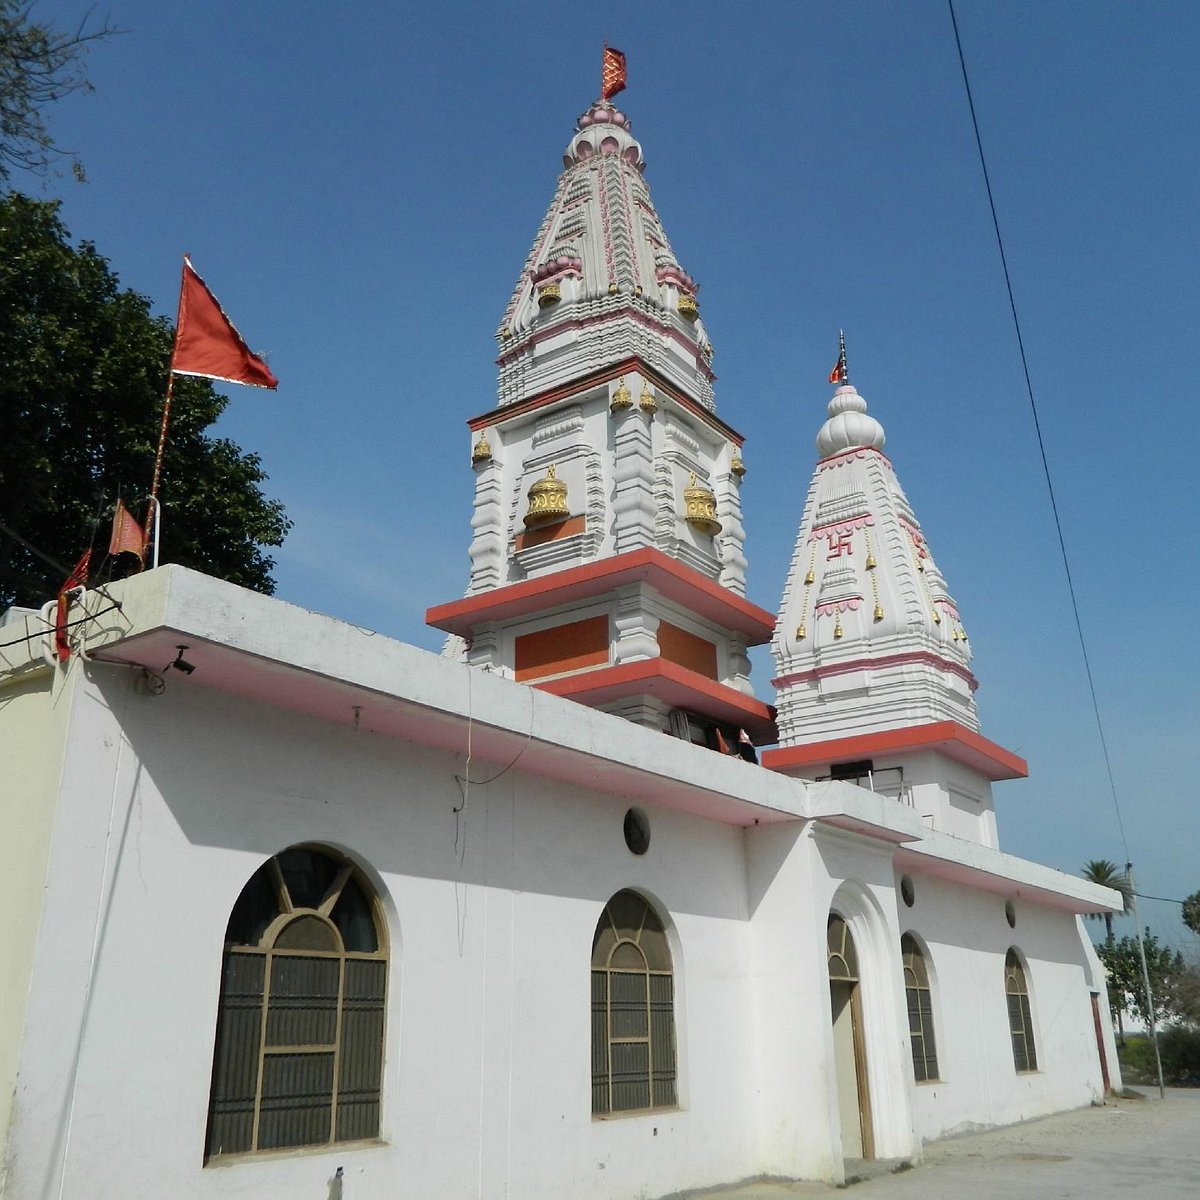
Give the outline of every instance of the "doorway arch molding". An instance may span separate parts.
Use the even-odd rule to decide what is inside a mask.
[[[868,1083],[870,1117],[876,1158],[916,1158],[920,1148],[913,1129],[909,1073],[910,1058],[900,947],[900,934],[893,907],[891,918],[873,891],[854,879],[843,880],[834,892],[826,917],[841,916],[854,942],[857,959]],[[835,1073],[832,1034],[828,1043],[831,1079]]]

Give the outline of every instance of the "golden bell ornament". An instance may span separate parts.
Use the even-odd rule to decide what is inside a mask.
[[[689,486],[684,489],[685,519],[694,528],[711,536],[721,533],[722,527],[716,518],[716,500],[713,492],[697,483],[696,472],[690,472]]]
[[[811,586],[815,581],[815,576],[813,570],[810,568],[806,574],[804,581],[805,586]]]
[[[486,435],[486,431],[481,430],[479,437],[472,450],[472,463],[476,464],[490,460],[492,457],[492,451]]]
[[[556,477],[556,467],[552,464],[548,466],[546,476],[533,484],[528,491],[529,507],[524,519],[524,524],[528,528],[551,523],[565,519],[570,513],[567,504],[567,485]]]
[[[865,565],[865,569],[870,570],[874,570],[877,565],[875,557],[872,552],[869,552]]]
[[[835,618],[835,626],[833,632],[833,636],[835,639],[839,639],[843,637],[844,633],[840,620],[840,612]]]
[[[618,386],[614,392],[610,404],[610,411],[615,412],[626,410],[632,406],[632,397],[623,377],[618,380]]]
[[[884,610],[881,604],[878,603],[875,605],[873,619],[877,622],[884,620]]]
[[[651,390],[648,383],[644,382],[639,399],[639,407],[641,411],[652,415],[657,411],[658,407],[654,394]]]
[[[559,302],[561,298],[561,291],[560,286],[556,283],[548,283],[538,288],[537,295],[537,301],[540,308],[547,308]]]
[[[798,626],[796,633],[796,637],[799,641],[805,639],[807,635],[806,627],[805,623]]]
[[[698,307],[695,299],[691,296],[685,293],[680,295],[677,305],[678,313],[687,320],[692,321],[696,320],[698,316]]]

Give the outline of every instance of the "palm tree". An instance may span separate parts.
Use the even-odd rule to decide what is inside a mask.
[[[1127,873],[1110,860],[1092,860],[1085,863],[1082,872],[1082,877],[1089,881],[1118,891],[1122,898],[1122,915],[1129,913],[1132,903],[1132,890]],[[1112,921],[1113,913],[1107,912],[1083,914],[1090,919],[1104,919],[1106,930],[1105,944],[1110,950],[1114,943]],[[1116,1010],[1118,1031],[1117,1035],[1118,1045],[1124,1046],[1125,1040],[1123,1025],[1123,1007],[1119,1004]]]
[[[1090,882],[1118,891],[1122,897],[1122,906],[1121,915],[1128,914],[1133,897],[1127,873],[1111,860],[1092,860],[1085,863],[1082,872],[1082,877]],[[1112,946],[1114,939],[1112,922],[1113,916],[1112,912],[1084,914],[1090,919],[1103,919],[1106,927],[1105,945]]]

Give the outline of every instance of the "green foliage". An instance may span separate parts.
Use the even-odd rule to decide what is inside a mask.
[[[1185,925],[1196,934],[1200,934],[1200,890],[1188,896],[1183,902],[1182,909],[1182,918]]]
[[[1109,998],[1115,1020],[1122,1009],[1129,1012],[1144,1022],[1148,1021],[1149,1009],[1146,999],[1139,952],[1136,937],[1124,937],[1119,940],[1096,946],[1096,950],[1107,971]],[[1187,1003],[1183,993],[1188,973],[1181,954],[1165,948],[1147,928],[1144,935],[1145,954],[1154,1000],[1154,1015],[1157,1023],[1187,1017]]]
[[[147,298],[120,287],[117,277],[89,242],[73,248],[54,202],[40,202],[15,193],[0,197],[0,411],[5,416],[0,448],[0,519],[45,553],[70,566],[90,544],[105,550],[113,501],[121,487],[129,507],[142,520],[151,477],[173,337],[171,322],[152,315]],[[266,499],[258,486],[266,479],[258,456],[205,433],[227,403],[207,381],[180,377],[176,383],[160,496],[165,510],[161,561],[179,563],[263,592],[273,592],[272,561],[260,548],[280,545],[290,526],[280,502]],[[36,606],[55,594],[63,578],[11,540],[0,535],[0,610],[12,602]]]
[[[1126,872],[1110,860],[1090,860],[1083,865],[1082,877],[1088,881],[1120,892],[1123,902],[1122,915],[1129,912],[1132,901],[1132,889]],[[1088,919],[1104,920],[1106,930],[1106,941],[1111,944],[1113,937],[1113,913],[1085,913]]]
[[[61,32],[49,24],[31,19],[34,5],[26,0],[0,0],[0,180],[7,180],[13,167],[43,172],[61,154],[45,126],[41,110],[50,103],[76,91],[91,90],[82,59],[90,44],[116,32],[107,25],[95,30],[86,29],[88,18],[73,32]],[[82,174],[77,159],[73,162],[77,175]]]
[[[1159,1052],[1163,1070],[1164,1083],[1170,1086],[1200,1086],[1200,1030],[1179,1026],[1172,1026],[1159,1035]],[[1129,1037],[1119,1052],[1124,1082],[1148,1085],[1158,1083],[1152,1043],[1147,1035],[1135,1035]]]

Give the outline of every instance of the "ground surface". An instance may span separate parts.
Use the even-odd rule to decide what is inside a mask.
[[[867,1179],[846,1190],[815,1184],[760,1183],[729,1190],[694,1193],[705,1200],[781,1200],[840,1196],[848,1200],[1057,1200],[1127,1200],[1132,1195],[1154,1200],[1196,1199],[1200,1194],[1200,1089],[1168,1089],[1166,1101],[1159,1101],[1156,1088],[1145,1089],[1146,1100],[1121,1100],[984,1133],[953,1138],[926,1145],[923,1163],[911,1169]]]

